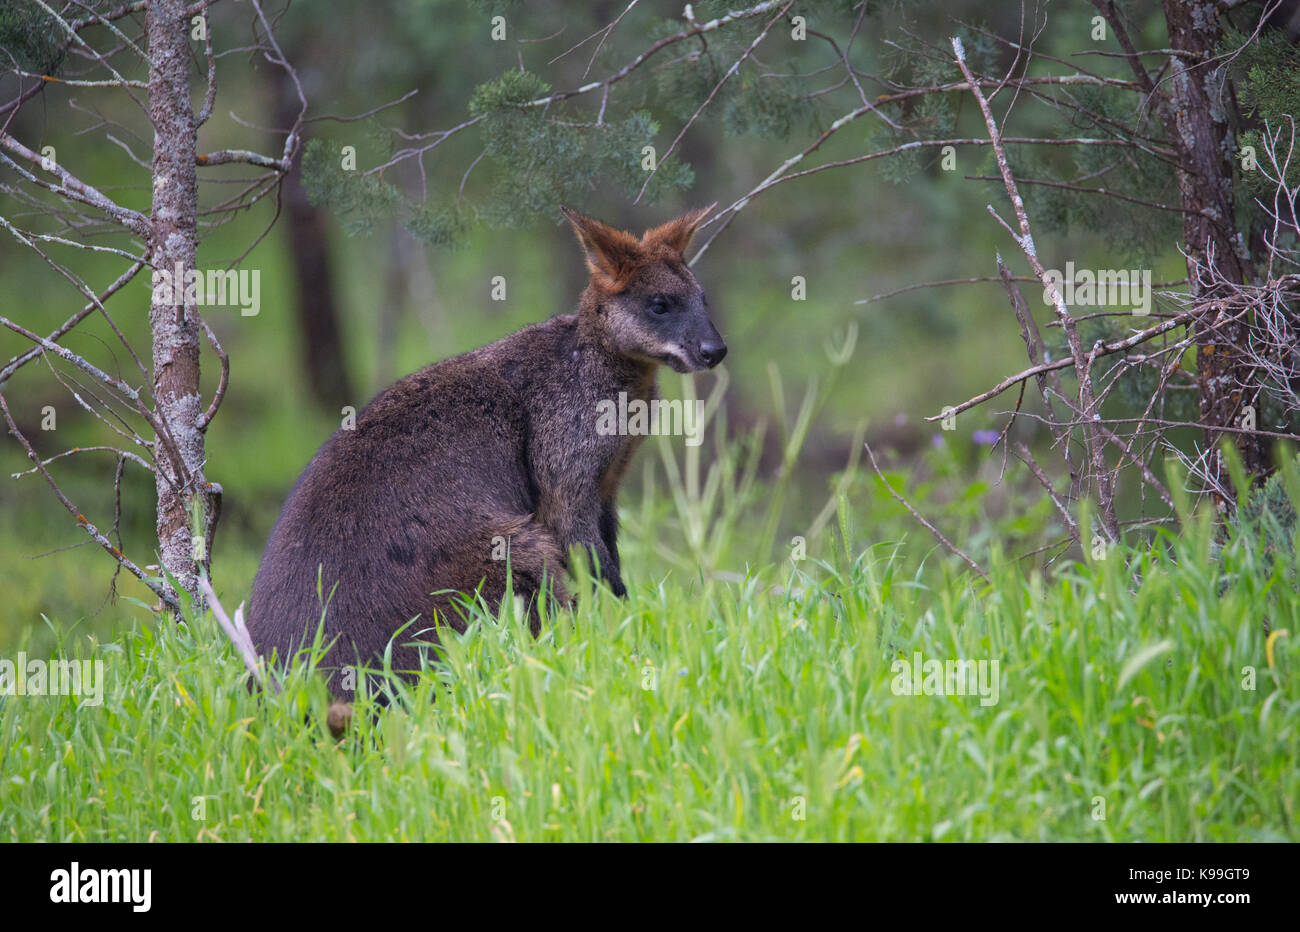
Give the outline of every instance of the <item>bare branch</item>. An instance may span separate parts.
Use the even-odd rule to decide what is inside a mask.
[[[197,164],[207,167],[228,164],[248,164],[271,169],[281,173],[288,173],[291,169],[291,162],[283,158],[274,158],[246,150],[220,150],[206,155],[200,155],[196,157]]]
[[[77,454],[87,452],[111,452],[123,459],[128,459],[152,473],[156,472],[154,466],[135,454],[109,446],[91,446],[87,447],[76,447],[42,460],[39,465],[43,466],[60,459]],[[14,478],[18,478],[38,472],[38,466],[27,470],[9,474]]]
[[[263,672],[261,659],[257,652],[243,618],[243,602],[238,606],[233,620],[229,617],[220,603],[205,573],[199,575],[198,585],[206,601],[224,632],[238,651],[247,669],[260,686],[265,686],[266,680]],[[272,684],[277,693],[279,686],[273,679]]]
[[[1023,201],[1009,167],[1005,151],[1000,141],[1000,132],[987,100],[966,63],[964,49],[959,37],[953,37],[951,41],[956,60],[984,117],[1001,175],[1018,220],[1020,232],[1015,239],[1049,294],[1063,325],[1079,379],[1079,403],[1085,417],[1095,417],[1097,409],[1091,382],[1088,377],[1088,360],[1084,355],[1076,324],[1070,316],[1062,297],[1038,258]],[[1110,540],[1119,541],[1120,529],[1114,507],[1113,493],[1101,445],[1097,443],[1091,423],[1084,426],[1085,443],[1094,474],[1104,526]]]
[[[946,536],[927,520],[902,496],[894,489],[882,472],[877,462],[869,443],[863,443],[874,470],[894,499],[904,506],[913,517],[926,528],[951,552],[960,558],[983,579],[988,580],[987,573],[972,559],[952,543]]]
[[[790,0],[762,30],[739,57],[731,65],[681,129],[662,157],[657,160],[654,167],[647,175],[633,203],[639,203],[658,169],[675,151],[678,144],[689,129],[713,100],[722,87],[739,69],[743,62],[750,57],[774,25],[782,19],[794,3]]]
[[[78,525],[97,543],[117,561],[159,597],[162,602],[174,610],[179,612],[179,604],[175,595],[165,583],[147,575],[77,510],[50,475],[27,439],[18,428],[9,410],[4,394],[0,391],[0,410],[9,428],[9,433],[19,441],[58,499],[75,518]]]
[[[142,237],[146,237],[149,229],[148,220],[143,214],[120,206],[92,186],[81,181],[66,171],[61,164],[55,164],[52,173],[59,177],[61,183],[53,185],[38,178],[5,156],[5,161],[29,181],[56,194],[96,208],[114,219],[131,231]],[[47,160],[31,150],[7,133],[0,133],[0,146],[41,168]]]
[[[1050,500],[1064,521],[1076,545],[1082,546],[1077,523],[1064,503],[1060,498],[1050,480],[1036,461],[1031,452],[1023,443],[1017,442],[1012,447],[1018,456],[1026,465],[1045,490]]]

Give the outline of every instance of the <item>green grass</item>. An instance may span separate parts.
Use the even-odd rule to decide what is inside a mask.
[[[250,692],[242,664],[210,615],[160,623],[125,598],[112,605],[112,623],[87,617],[91,584],[63,570],[64,602],[45,598],[69,552],[31,563],[34,573],[8,583],[49,618],[0,640],[0,657],[102,659],[106,682],[102,705],[76,697],[0,696],[0,839],[61,841],[522,840],[1297,840],[1300,612],[1294,526],[1274,524],[1224,541],[1179,498],[1180,528],[1077,563],[1008,559],[1063,535],[1047,502],[1011,485],[972,477],[974,449],[953,440],[888,477],[991,572],[987,582],[965,573],[918,528],[876,478],[850,466],[819,493],[793,482],[787,469],[766,483],[757,476],[757,442],[729,441],[717,384],[708,395],[713,455],[656,437],[625,494],[621,546],[629,599],[589,594],[532,640],[510,601],[495,618],[480,612],[413,686],[391,681],[397,700],[384,709],[362,699],[353,730],[340,744],[322,724],[329,699],[321,678],[300,664],[276,694]],[[895,663],[923,659],[998,662],[997,697],[898,694]],[[790,398],[774,379],[774,427],[783,463],[794,463],[837,366],[820,387]],[[227,609],[245,597],[264,532],[234,527],[215,567]],[[1277,494],[1300,499],[1300,477],[1289,463]],[[795,562],[792,535],[806,536],[807,558]],[[30,551],[55,542],[29,535]]]
[[[903,569],[921,542],[874,545],[857,554],[829,534],[806,562],[770,567],[738,583],[673,572],[658,581],[633,576],[630,598],[588,597],[533,641],[508,603],[497,618],[483,616],[389,709],[359,703],[356,728],[338,744],[321,723],[328,699],[320,679],[299,666],[278,696],[249,692],[240,662],[210,617],[188,617],[186,625],[142,624],[114,643],[66,642],[55,653],[104,659],[108,686],[101,707],[74,698],[0,698],[0,839],[64,841],[169,840],[1069,840],[1156,841],[1297,840],[1300,602],[1293,571],[1244,538],[1216,548],[1206,524],[1190,518],[1179,537],[1159,538],[1146,553],[1113,549],[1105,560],[1069,565],[1048,579],[994,556],[988,583],[941,568]],[[977,697],[895,695],[892,662],[918,652],[931,659],[998,660],[999,702],[983,707]]]

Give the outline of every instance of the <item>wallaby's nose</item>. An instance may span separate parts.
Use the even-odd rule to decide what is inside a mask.
[[[715,367],[727,355],[727,346],[720,340],[709,340],[701,343],[699,351],[701,356],[709,368]]]

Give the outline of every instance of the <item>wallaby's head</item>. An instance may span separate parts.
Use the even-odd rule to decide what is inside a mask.
[[[683,254],[694,234],[714,205],[687,213],[639,237],[562,207],[561,211],[576,231],[592,279],[578,313],[588,316],[616,353],[644,362],[666,363],[680,373],[714,368],[724,357],[728,349],[711,321],[704,292],[686,264]]]

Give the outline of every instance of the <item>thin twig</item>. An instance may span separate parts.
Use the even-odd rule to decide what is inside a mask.
[[[917,511],[907,500],[894,489],[882,472],[877,462],[869,443],[864,441],[865,448],[874,470],[892,496],[901,504],[951,552],[959,557],[982,578],[988,581],[988,575],[977,563],[956,546],[940,531]]]

